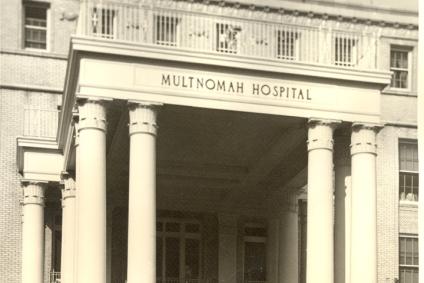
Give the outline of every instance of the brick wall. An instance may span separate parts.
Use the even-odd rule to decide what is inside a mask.
[[[55,109],[57,102],[57,96],[49,93],[41,93],[16,90],[0,89],[0,192],[0,198],[1,202],[0,209],[0,272],[3,282],[14,283],[20,282],[21,264],[21,208],[19,202],[22,196],[22,191],[20,183],[21,175],[17,172],[16,157],[16,137],[23,135],[24,109],[24,105],[42,106],[42,107]]]
[[[64,85],[66,66],[67,61],[63,58],[50,58],[46,56],[34,56],[33,54],[25,53],[16,53],[14,54],[1,54],[1,66],[2,74],[0,78],[0,84],[5,85],[14,85],[24,87],[35,87],[49,89],[55,89],[59,90],[63,89]]]
[[[399,244],[398,246],[399,233],[404,233],[413,230],[417,222],[417,215],[410,211],[406,211],[399,208],[398,177],[399,164],[398,159],[398,147],[399,139],[408,137],[412,139],[416,138],[416,129],[387,126],[382,129],[378,135],[377,179],[377,219],[378,263],[378,283],[385,283],[387,278],[391,280],[398,277],[398,260]]]

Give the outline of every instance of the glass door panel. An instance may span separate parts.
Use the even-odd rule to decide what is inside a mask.
[[[179,238],[167,237],[165,240],[165,269],[166,283],[179,283],[180,273],[180,242]]]
[[[185,281],[188,283],[194,283],[198,282],[200,270],[200,243],[198,239],[186,239],[185,244]]]

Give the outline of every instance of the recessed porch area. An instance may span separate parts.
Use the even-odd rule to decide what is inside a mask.
[[[307,132],[306,119],[300,118],[168,105],[158,107],[156,166],[156,277],[158,283],[204,282],[279,282],[278,273],[284,260],[279,260],[280,252],[279,243],[286,232],[296,236],[296,242],[291,243],[300,247],[300,231],[306,232],[305,213],[300,224],[298,204],[302,204],[303,214],[306,207],[305,196],[300,189],[306,184],[307,151],[306,146]],[[108,240],[109,274],[112,282],[123,282],[127,279],[128,219],[128,186],[130,146],[128,131],[128,104],[122,101],[114,101],[108,107],[107,194]],[[296,209],[290,222],[284,222],[290,205]],[[291,250],[294,260],[300,260],[301,249],[297,247]],[[292,271],[297,276],[298,268]],[[306,233],[302,237],[306,244]]]

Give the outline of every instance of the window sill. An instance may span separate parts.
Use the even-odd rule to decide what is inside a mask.
[[[0,50],[0,54],[22,55],[27,56],[40,57],[45,58],[62,59],[67,60],[67,55],[60,54],[56,53],[53,53],[47,50],[39,49],[34,49],[27,48],[23,49],[18,49],[14,50],[10,49],[2,49]]]
[[[420,202],[416,201],[400,200],[399,202],[399,206],[402,207],[414,208],[418,208],[418,203]]]
[[[413,97],[417,97],[417,93],[412,91],[409,89],[401,89],[387,88],[382,91],[382,94],[389,95],[404,96]]]

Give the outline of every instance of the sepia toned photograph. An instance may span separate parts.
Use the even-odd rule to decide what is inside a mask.
[[[15,0],[1,0],[0,9],[0,283],[419,283],[419,241],[419,190],[419,171],[422,148],[418,138],[424,107],[418,112],[418,92],[424,93],[419,73],[424,57],[424,48],[418,45],[419,34],[418,0]]]

